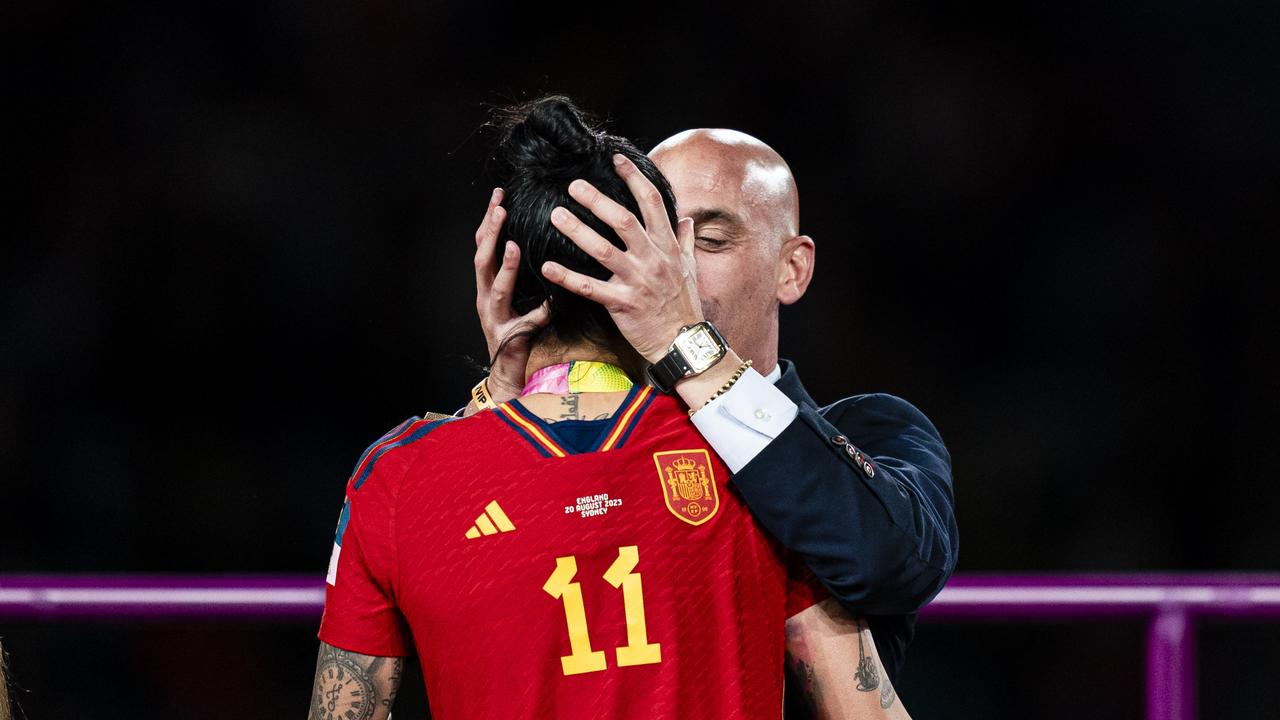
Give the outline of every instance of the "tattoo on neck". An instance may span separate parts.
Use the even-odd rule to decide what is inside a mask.
[[[611,418],[614,413],[610,412],[601,413],[591,418],[585,417],[581,412],[580,406],[581,396],[580,394],[575,393],[559,397],[560,401],[564,411],[557,417],[540,417],[543,421],[549,424],[565,420],[599,420]]]
[[[579,411],[579,406],[580,396],[575,393],[560,398],[562,404],[565,408],[559,418],[562,419],[574,420],[581,419]]]

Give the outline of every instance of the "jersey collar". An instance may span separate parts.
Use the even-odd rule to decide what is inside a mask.
[[[499,406],[494,413],[545,457],[567,457],[579,453],[557,435],[554,423],[548,423],[530,411],[516,398]],[[613,416],[607,420],[591,421],[600,423],[601,433],[598,440],[582,453],[605,452],[622,447],[657,394],[653,387],[648,385],[634,385]]]

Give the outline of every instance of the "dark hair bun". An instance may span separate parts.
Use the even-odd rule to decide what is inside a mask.
[[[549,219],[555,208],[563,207],[602,238],[622,250],[626,245],[613,228],[577,202],[567,190],[573,180],[582,179],[641,219],[642,214],[633,194],[612,163],[614,152],[629,158],[662,194],[670,225],[675,226],[675,200],[669,184],[649,158],[627,139],[607,133],[590,121],[567,97],[549,96],[518,106],[497,111],[490,125],[503,131],[494,156],[497,183],[505,189],[503,235],[521,249],[521,262],[511,300],[515,312],[525,314],[547,301],[551,313],[547,325],[535,333],[535,338],[547,334],[560,343],[573,343],[583,340],[614,349],[619,358],[631,358],[635,367],[623,366],[638,373],[643,361],[622,337],[604,306],[545,280],[540,271],[546,261],[554,261],[571,270],[605,281],[611,272],[556,229]],[[500,264],[505,243],[496,243],[494,261]]]
[[[581,111],[565,96],[548,96],[505,111],[499,121],[506,131],[495,154],[507,172],[531,171],[535,174],[554,174],[579,165],[601,150],[602,133],[593,129]]]

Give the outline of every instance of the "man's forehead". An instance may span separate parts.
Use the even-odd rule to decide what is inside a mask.
[[[651,153],[653,159],[672,184],[676,193],[679,212],[696,218],[695,211],[728,211],[747,224],[773,227],[781,235],[794,235],[798,230],[798,194],[793,176],[785,160],[767,144],[745,133],[727,129],[702,128],[681,132],[658,144]],[[718,219],[726,219],[722,213]]]
[[[683,183],[691,183],[703,190],[728,190],[739,191],[746,195],[786,197],[794,193],[794,180],[787,164],[774,150],[760,140],[739,131],[723,129],[697,129],[680,133],[660,143],[651,153],[656,164],[666,173],[679,169]]]
[[[742,185],[741,164],[730,162],[720,153],[685,152],[675,150],[654,157],[655,163],[675,186],[691,190],[698,190],[710,192],[737,192]]]
[[[742,183],[744,193],[771,196],[786,196],[793,192],[794,182],[791,171],[786,165],[774,162],[766,162],[753,158],[744,163]]]
[[[696,225],[715,223],[730,229],[740,229],[746,227],[746,221],[741,215],[730,208],[717,205],[695,205],[686,209],[681,208],[681,213],[692,219]]]
[[[742,172],[745,168],[718,162],[721,158],[682,157],[672,163],[659,164],[659,168],[666,174],[676,196],[677,210],[681,215],[691,217],[698,225],[714,222],[725,225],[744,225],[747,220],[744,214],[750,212],[749,204]]]

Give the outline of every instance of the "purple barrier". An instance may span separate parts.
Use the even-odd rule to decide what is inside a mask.
[[[1147,719],[1152,720],[1192,720],[1196,714],[1196,626],[1199,619],[1236,620],[1280,620],[1280,574],[1235,575],[1219,574],[1145,574],[1141,575],[1008,576],[976,576],[954,577],[939,597],[922,612],[922,617],[935,621],[1057,621],[1126,618],[1144,619],[1147,624]]]
[[[1136,574],[1130,575],[1010,576],[957,576],[921,614],[926,621],[1035,622],[1129,618],[1147,621],[1147,717],[1151,720],[1190,720],[1195,717],[1196,627],[1199,620],[1280,620],[1280,574]],[[324,603],[324,583],[316,577],[38,576],[0,576],[0,623],[78,621],[205,620],[317,622]]]
[[[255,577],[63,575],[0,575],[0,622],[114,621],[125,620],[261,620],[283,622],[317,622],[324,603],[324,582],[322,577],[294,576]]]
[[[1280,574],[1187,574],[1110,574],[993,576],[971,575],[953,577],[940,595],[922,612],[922,616],[934,620],[1054,620],[1147,617],[1172,609],[1198,617],[1225,619],[1280,619]]]

